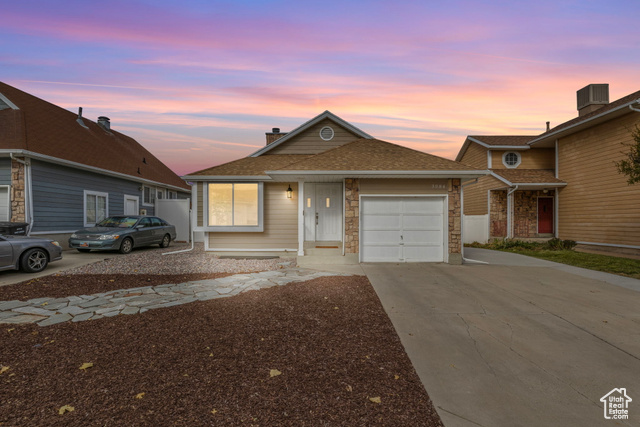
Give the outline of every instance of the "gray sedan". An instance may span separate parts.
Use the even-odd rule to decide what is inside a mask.
[[[48,239],[24,236],[4,235],[0,235],[0,270],[20,269],[26,272],[33,273],[39,272],[45,269],[50,262],[62,259],[62,250],[58,242]]]
[[[87,252],[91,250],[116,250],[124,254],[130,253],[134,247],[146,246],[156,244],[163,248],[168,247],[171,241],[176,238],[176,228],[160,218],[151,216],[123,215],[107,217],[93,227],[80,230],[72,234],[69,240],[69,247],[74,248],[81,252]]]

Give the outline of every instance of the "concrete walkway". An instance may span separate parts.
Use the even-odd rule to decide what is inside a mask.
[[[26,301],[8,301],[0,302],[0,323],[11,324],[36,323],[40,326],[47,326],[68,321],[74,322],[99,319],[105,317],[142,313],[152,309],[169,307],[193,302],[233,296],[243,292],[314,279],[325,276],[348,275],[339,273],[292,268],[280,270],[228,276],[223,278],[195,281],[178,284],[169,284],[118,290],[90,295],[71,296],[63,298],[39,298]]]
[[[491,251],[465,250],[465,257],[483,260],[490,263],[455,266],[444,264],[364,264],[363,268],[377,293],[440,416],[447,427],[496,426],[640,426],[640,355],[640,302],[639,281],[566,266],[513,254]],[[633,401],[629,406],[629,420],[606,420],[600,399],[615,388],[625,388]]]

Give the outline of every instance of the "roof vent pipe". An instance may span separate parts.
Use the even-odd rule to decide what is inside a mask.
[[[98,116],[98,124],[104,128],[105,130],[110,131],[110,120],[108,117],[104,116],[100,116],[99,118]]]
[[[547,121],[546,124],[546,131],[548,132],[550,129],[550,121]]]
[[[79,107],[78,114],[76,121],[79,125],[86,129],[88,129],[88,128],[84,123],[82,118],[82,114],[83,108],[81,107]]]

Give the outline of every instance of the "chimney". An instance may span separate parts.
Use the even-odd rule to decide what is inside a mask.
[[[272,128],[272,132],[267,132],[266,135],[266,145],[268,145],[288,134],[285,132],[280,132],[280,128]]]
[[[597,110],[601,108],[609,103],[609,84],[591,84],[577,91],[577,107],[580,117]]]
[[[98,116],[98,124],[106,130],[106,131],[110,131],[110,120],[108,117],[104,116],[100,116],[99,118]]]

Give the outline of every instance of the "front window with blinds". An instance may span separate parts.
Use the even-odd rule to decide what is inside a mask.
[[[220,231],[261,231],[261,220],[262,214],[261,198],[262,185],[258,183],[210,183],[208,186],[208,226],[213,227]]]
[[[104,219],[108,216],[108,193],[90,191],[86,190],[84,192],[84,226],[89,227],[93,226]]]

